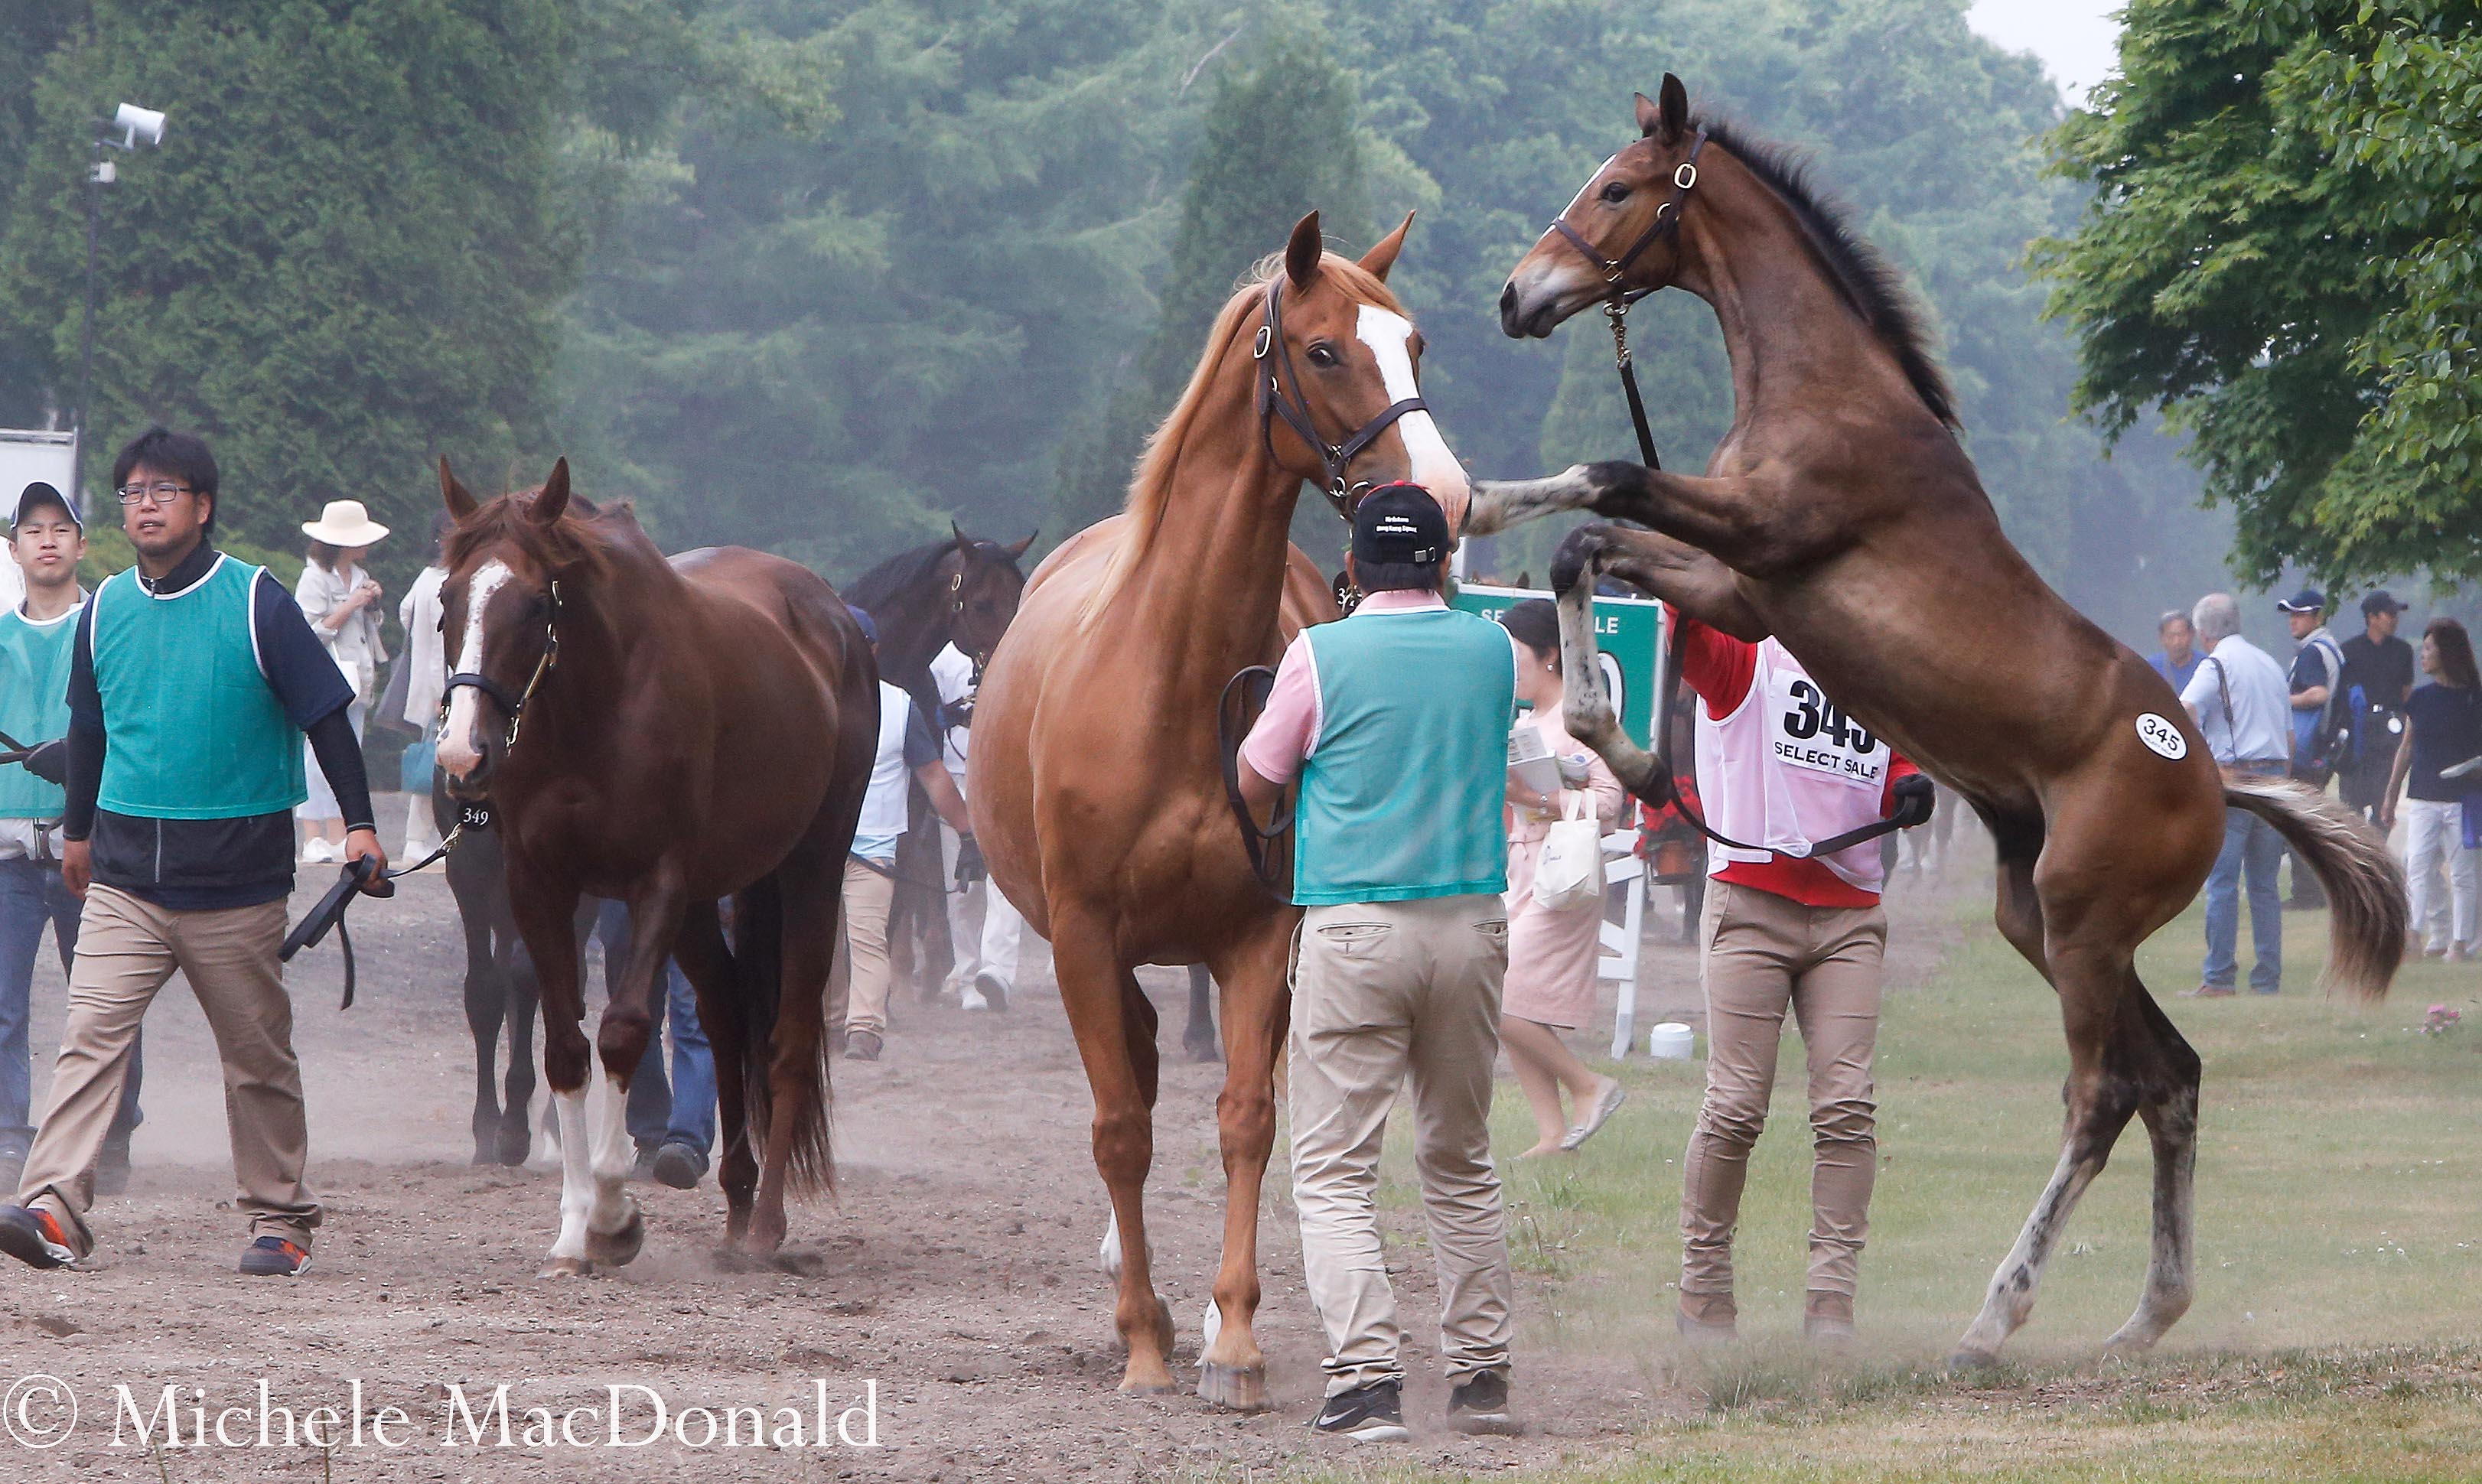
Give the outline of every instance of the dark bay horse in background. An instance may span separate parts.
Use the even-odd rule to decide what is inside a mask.
[[[603,511],[571,498],[565,458],[539,489],[479,503],[441,462],[442,498],[454,517],[441,602],[449,701],[437,755],[454,794],[490,797],[515,918],[541,987],[545,1078],[554,1095],[564,1167],[561,1230],[544,1275],[563,1276],[629,1261],[643,1245],[643,1218],[622,1186],[633,1161],[623,1119],[626,1089],[650,1035],[649,1007],[668,955],[689,977],[716,1054],[726,1236],[756,1256],[772,1253],[785,1237],[784,1193],[831,1181],[824,996],[839,921],[841,881],[877,740],[876,668],[850,611],[815,574],[780,558],[738,548],[704,549],[665,560],[625,507]],[[586,1089],[589,1060],[575,916],[588,895],[629,904],[632,939],[593,1044],[604,1066],[605,1095],[590,1128]],[[732,898],[734,936],[727,944],[716,903]]]
[[[1227,1071],[1216,1112],[1228,1190],[1221,1263],[1213,1289],[1221,1323],[1201,1361],[1200,1394],[1222,1406],[1265,1406],[1264,1361],[1255,1338],[1257,1205],[1275,1131],[1273,1072],[1287,1020],[1286,951],[1300,913],[1255,877],[1223,790],[1217,733],[1218,697],[1238,669],[1276,663],[1289,636],[1338,612],[1322,574],[1285,536],[1305,479],[1349,498],[1352,484],[1408,478],[1429,484],[1460,515],[1466,482],[1426,412],[1408,410],[1421,343],[1383,280],[1404,242],[1402,224],[1357,262],[1323,252],[1315,213],[1297,226],[1278,267],[1241,290],[1218,315],[1195,376],[1143,456],[1125,512],[1082,532],[1041,565],[989,670],[977,705],[972,816],[995,882],[1053,946],[1059,986],[1096,1102],[1093,1149],[1115,1212],[1105,1263],[1117,1268],[1116,1325],[1128,1349],[1123,1392],[1170,1390],[1171,1315],[1152,1286],[1143,1201],[1158,1086],[1155,1012],[1134,976],[1137,964],[1207,964],[1220,990]],[[1260,392],[1289,363],[1282,418]],[[1304,440],[1298,415],[1325,447]]]
[[[907,691],[937,732],[943,732],[940,697],[928,666],[952,642],[982,670],[1017,611],[1026,580],[1018,565],[1035,535],[1009,545],[971,537],[951,522],[952,538],[910,549],[874,566],[843,589],[846,601],[871,615],[878,634],[877,653],[882,678]],[[947,883],[940,847],[940,824],[918,782],[911,782],[912,826],[898,844],[888,938],[895,974],[916,977],[923,1000],[937,999],[953,967]]]
[[[1652,762],[1615,727],[1593,656],[1586,608],[1597,571],[1620,574],[1737,638],[1777,637],[1852,716],[1973,804],[1996,843],[1998,929],[2057,991],[2070,1053],[2063,1156],[1955,1356],[1960,1365],[1988,1364],[2029,1314],[2038,1278],[2067,1217],[2133,1115],[2146,1123],[2154,1154],[2152,1247],[2143,1297],[2112,1346],[2149,1347],[2188,1309],[2192,1296],[2192,1185],[2202,1064],[2137,978],[2136,948],[2191,901],[2218,855],[2228,804],[2264,817],[2312,864],[2334,905],[2330,984],[2363,1000],[2384,995],[2400,954],[2405,918],[2402,878],[2381,844],[2335,803],[2283,779],[2221,774],[2178,699],[2148,665],[2056,596],[2009,542],[1957,436],[1952,397],[1897,277],[1808,186],[1787,155],[1716,121],[1692,119],[1682,85],[1667,74],[1658,103],[1638,97],[1639,137],[1598,169],[1511,275],[1499,307],[1510,336],[1545,336],[1572,314],[1637,293],[1679,286],[1713,306],[1730,357],[1736,416],[1702,478],[1605,462],[1540,481],[1478,485],[1468,530],[1489,531],[1552,508],[1584,508],[1652,529],[1582,528],[1564,544],[1552,574],[1563,607],[1571,726],[1646,797]]]

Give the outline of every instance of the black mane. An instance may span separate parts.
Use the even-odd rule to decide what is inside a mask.
[[[1796,148],[1752,139],[1726,121],[1700,119],[1711,142],[1723,146],[1790,206],[1823,264],[1853,308],[1893,353],[1911,384],[1936,417],[1952,430],[1961,427],[1952,389],[1930,346],[1930,334],[1921,306],[1895,268],[1848,224],[1849,208],[1825,196],[1809,177],[1809,157]]]
[[[867,571],[846,587],[842,595],[850,605],[877,614],[879,611],[927,581],[942,558],[957,547],[952,539],[942,539],[894,555]]]

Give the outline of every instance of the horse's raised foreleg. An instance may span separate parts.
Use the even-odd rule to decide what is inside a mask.
[[[1152,1286],[1144,1208],[1144,1184],[1150,1165],[1155,1060],[1151,1016],[1135,1025],[1132,1018],[1146,1002],[1131,968],[1121,961],[1110,925],[1092,915],[1053,908],[1055,974],[1095,1101],[1093,1146],[1096,1164],[1107,1187],[1114,1214],[1104,1261],[1116,1283],[1115,1324],[1128,1354],[1121,1391],[1150,1393],[1171,1391],[1175,1385],[1168,1364],[1173,1341],[1172,1316]]]
[[[1562,670],[1566,688],[1562,713],[1567,729],[1602,758],[1622,784],[1638,797],[1657,804],[1669,798],[1669,779],[1657,778],[1657,760],[1629,738],[1620,726],[1604,686],[1592,612],[1592,596],[1602,555],[1600,542],[1588,537],[1590,527],[1565,539],[1554,560],[1553,574],[1562,641]]]
[[[1464,530],[1468,534],[1491,534],[1555,511],[1589,509],[1606,518],[1632,521],[1711,556],[1736,571],[1759,576],[1814,557],[1835,533],[1832,521],[1816,514],[1816,508],[1834,506],[1809,493],[1808,506],[1787,499],[1774,483],[1755,479],[1691,477],[1623,460],[1575,465],[1559,474],[1530,481],[1476,481]]]
[[[1188,967],[1190,992],[1187,1016],[1182,1040],[1184,1050],[1194,1062],[1211,1062],[1222,1058],[1222,1044],[1217,1032],[1214,1012],[1214,979],[1207,966],[1199,964]]]
[[[1275,1133],[1274,1068],[1283,1043],[1288,1016],[1287,961],[1295,913],[1281,913],[1255,940],[1224,956],[1214,967],[1224,989],[1228,1073],[1217,1106],[1220,1151],[1227,1181],[1226,1214],[1221,1261],[1213,1293],[1220,1322],[1201,1358],[1200,1395],[1213,1404],[1251,1412],[1268,1407],[1264,1359],[1252,1327],[1261,1296],[1257,1243],[1260,1202]]]

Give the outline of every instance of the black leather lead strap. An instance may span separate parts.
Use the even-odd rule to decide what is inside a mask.
[[[1228,802],[1240,828],[1244,846],[1255,877],[1269,890],[1283,898],[1274,877],[1268,846],[1293,829],[1296,810],[1292,805],[1280,805],[1270,826],[1258,826],[1240,785],[1240,748],[1257,713],[1263,710],[1277,674],[1268,666],[1256,665],[1241,669],[1228,680],[1219,697],[1217,718],[1219,752]],[[1241,704],[1234,706],[1236,691]]]

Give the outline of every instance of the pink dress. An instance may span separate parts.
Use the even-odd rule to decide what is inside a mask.
[[[1549,911],[1536,903],[1532,892],[1538,854],[1557,813],[1544,814],[1511,805],[1507,808],[1509,958],[1504,983],[1502,1013],[1552,1027],[1576,1029],[1591,1020],[1596,1008],[1596,965],[1599,955],[1600,898],[1560,912]],[[1518,723],[1536,725],[1554,758],[1583,757],[1589,764],[1585,789],[1562,792],[1564,806],[1571,794],[1584,793],[1603,833],[1615,828],[1627,795],[1607,766],[1568,733],[1559,710],[1531,715]]]

